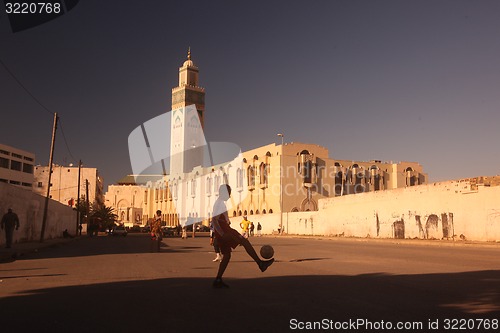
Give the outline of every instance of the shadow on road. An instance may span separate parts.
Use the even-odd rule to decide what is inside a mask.
[[[353,276],[310,276],[264,277],[256,279],[227,279],[231,289],[211,289],[212,280],[207,278],[171,278],[100,284],[32,290],[17,296],[0,298],[0,307],[2,311],[2,328],[9,332],[192,332],[291,332],[291,320],[306,322],[327,320],[344,321],[362,319],[373,323],[407,321],[423,324],[422,329],[417,327],[406,331],[419,332],[428,332],[429,321],[439,320],[440,329],[433,332],[444,331],[444,319],[500,318],[500,271],[478,271],[465,273],[405,275],[370,274]],[[369,330],[365,328],[356,332],[374,332],[379,330]],[[341,329],[336,332],[349,332]]]
[[[36,251],[29,251],[21,256],[13,257],[10,261],[17,260],[59,258],[90,256],[117,254],[126,254],[149,253],[154,252],[154,248],[151,238],[148,234],[132,234],[125,237],[113,236],[84,237],[67,242],[56,243]],[[160,252],[169,252],[174,251],[169,248],[168,242],[171,238],[164,238],[160,246]],[[53,251],[60,247],[64,247],[64,251]],[[187,251],[190,249],[179,249],[179,251]]]

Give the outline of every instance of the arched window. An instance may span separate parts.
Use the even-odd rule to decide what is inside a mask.
[[[255,170],[253,166],[249,166],[248,169],[247,176],[248,174],[248,183],[247,183],[250,190],[254,188],[255,186]]]
[[[409,167],[405,169],[406,175],[406,185],[409,186],[413,186],[417,185],[417,177],[416,177],[414,169],[410,167]]]
[[[211,194],[212,190],[212,181],[210,177],[207,177],[206,180],[206,192],[207,194]]]
[[[316,182],[316,165],[314,161],[314,155],[307,150],[304,150],[297,154],[298,158],[298,171],[301,175],[302,181],[306,186],[310,186]]]
[[[237,170],[237,188],[242,188],[243,186],[243,169],[239,168]]]
[[[260,185],[264,187],[267,187],[268,183],[268,165],[262,162],[259,167],[260,179]]]
[[[351,168],[352,175],[351,176],[351,182],[354,186],[354,193],[363,193],[364,191],[364,186],[363,184],[365,180],[364,168],[363,167],[358,165],[359,164],[353,164]]]
[[[197,180],[193,179],[191,181],[191,194],[194,198],[196,195],[196,181]]]
[[[372,184],[374,192],[375,191],[379,191],[380,189],[380,169],[376,165],[372,165],[369,170],[370,172],[370,183]]]
[[[344,175],[342,171],[339,171],[335,173],[335,195],[340,195],[342,194],[342,190],[344,178]]]

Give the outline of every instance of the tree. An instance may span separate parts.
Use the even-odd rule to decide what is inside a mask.
[[[105,206],[106,205],[98,205],[94,203],[91,210],[90,216],[96,218],[100,219],[101,226],[102,228],[107,229],[111,228],[114,226],[118,216],[114,212],[114,208]]]

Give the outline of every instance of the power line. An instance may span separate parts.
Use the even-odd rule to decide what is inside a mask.
[[[49,113],[49,114],[54,115],[54,112],[51,111],[46,107],[29,91],[17,78],[10,70],[2,60],[0,58],[0,62],[13,79],[17,82],[30,97],[45,110]]]
[[[2,65],[10,75],[36,103],[51,115],[54,115],[54,112],[51,111],[40,102],[17,78],[12,71],[8,68],[4,62],[0,59],[0,62]],[[70,149],[63,129],[61,121],[59,117],[59,122],[63,139],[68,153],[73,161],[76,162],[76,159],[72,154]]]

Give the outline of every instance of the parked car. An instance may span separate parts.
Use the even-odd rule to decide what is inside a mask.
[[[110,231],[110,235],[115,236],[126,236],[128,232],[127,231],[124,226],[116,226]]]
[[[203,225],[197,225],[196,227],[196,231],[201,232],[208,232],[210,231],[210,227]]]
[[[134,227],[129,228],[129,230],[128,231],[132,233],[137,232],[141,232],[141,227],[137,225],[132,226]]]
[[[149,225],[147,225],[141,228],[141,232],[146,233],[152,232],[151,231],[151,229]]]
[[[163,225],[162,230],[163,237],[173,237],[175,235],[176,227],[168,226],[164,226]]]

